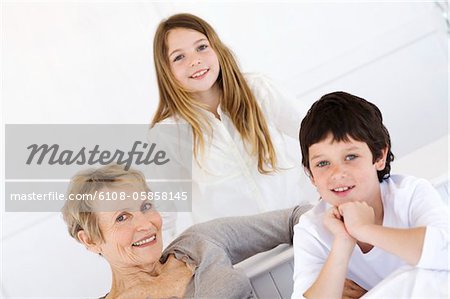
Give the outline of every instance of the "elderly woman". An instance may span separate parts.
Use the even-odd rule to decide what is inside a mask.
[[[293,228],[302,214],[311,207],[305,206],[252,216],[223,218],[192,226],[178,237],[163,251],[161,232],[162,222],[160,215],[155,209],[151,201],[131,200],[104,201],[95,200],[77,200],[67,201],[62,212],[71,236],[83,244],[91,251],[104,257],[110,265],[112,272],[112,284],[110,292],[102,298],[162,298],[187,297],[254,298],[249,280],[243,273],[233,268],[233,264],[237,263],[257,253],[265,251],[283,243],[292,244]],[[142,174],[134,170],[125,171],[120,166],[107,166],[99,169],[78,174],[72,180],[68,194],[100,194],[101,191],[126,195],[122,198],[132,198],[133,192],[150,192]]]

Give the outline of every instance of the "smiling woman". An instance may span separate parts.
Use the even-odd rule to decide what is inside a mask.
[[[299,207],[252,216],[223,218],[202,224],[195,225],[183,233],[164,250],[161,237],[162,223],[160,215],[150,200],[135,200],[130,196],[124,196],[125,200],[89,200],[67,201],[62,211],[71,236],[84,245],[90,251],[100,255],[109,263],[112,273],[112,284],[110,292],[102,298],[174,298],[209,297],[250,298],[254,297],[249,280],[241,271],[233,269],[233,265],[257,253],[269,250],[282,243],[292,244],[293,228],[302,214],[310,208],[309,206]],[[69,194],[97,194],[97,192],[115,192],[129,195],[138,192],[150,192],[142,174],[132,169],[126,170],[117,164],[79,173],[73,177],[69,189]]]

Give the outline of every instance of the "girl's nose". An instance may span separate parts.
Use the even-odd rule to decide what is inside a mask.
[[[191,63],[191,67],[193,67],[200,64],[201,63],[200,59],[194,59]]]

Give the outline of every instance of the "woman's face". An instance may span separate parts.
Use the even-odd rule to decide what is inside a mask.
[[[209,91],[216,82],[220,72],[220,65],[216,54],[210,45],[209,41],[206,36],[199,32],[194,30],[182,28],[176,28],[169,31],[167,38],[168,56],[171,71],[179,83],[188,91],[192,93],[199,93]]]
[[[99,251],[109,262],[113,266],[117,266],[123,268],[137,266],[145,267],[158,261],[161,256],[162,250],[162,239],[161,230],[162,222],[160,214],[155,210],[151,201],[133,200],[133,193],[144,191],[131,186],[125,186],[120,188],[102,190],[98,192],[109,192],[109,197],[112,198],[117,195],[118,200],[110,201],[103,201],[99,204],[96,203],[98,223],[104,238],[104,242],[99,245]],[[122,196],[123,200],[119,200]]]

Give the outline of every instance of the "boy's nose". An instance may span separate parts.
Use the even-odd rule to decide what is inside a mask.
[[[333,169],[332,175],[332,179],[335,180],[345,178],[347,174],[346,171],[345,167],[339,165],[335,165]]]

